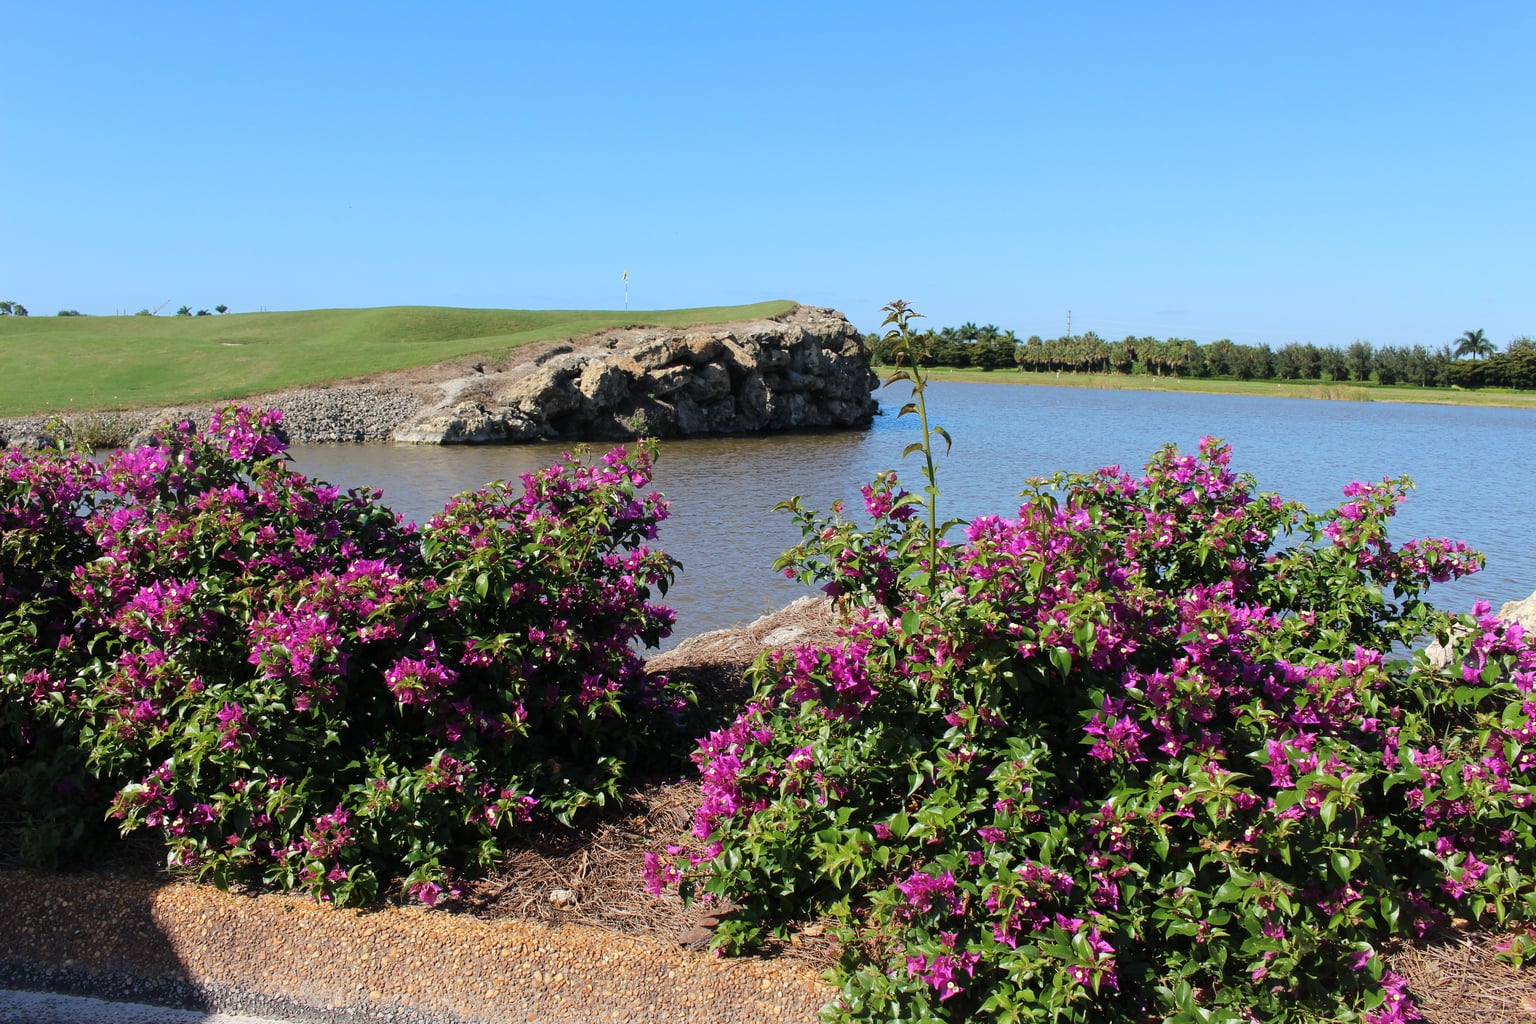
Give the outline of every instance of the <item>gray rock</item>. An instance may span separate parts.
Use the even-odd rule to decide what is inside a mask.
[[[649,375],[651,382],[650,393],[656,395],[669,395],[686,387],[694,378],[694,372],[687,366],[669,366],[655,371]]]
[[[800,427],[824,427],[828,425],[826,418],[818,406],[803,392],[769,388],[769,414],[768,429],[785,430]]]
[[[722,362],[732,373],[733,379],[740,375],[761,372],[762,367],[759,361],[761,346],[755,343],[747,343],[734,339],[726,339],[722,344]]]
[[[397,429],[393,436],[396,441],[410,443],[485,443],[505,440],[505,432],[500,422],[481,403],[462,403],[446,413],[425,417]]]
[[[516,409],[527,418],[537,421],[548,421],[564,414],[580,411],[589,402],[577,385],[586,361],[574,366],[561,362],[574,357],[562,356],[502,389],[498,395],[500,401]]]
[[[670,342],[665,336],[645,335],[640,343],[625,350],[625,355],[647,370],[657,370],[670,364],[673,360],[673,350]]]
[[[706,363],[699,366],[689,374],[685,387],[686,394],[698,401],[707,402],[728,396],[731,392],[731,377],[727,368],[717,363]]]
[[[680,433],[676,411],[672,405],[654,399],[646,398],[638,401],[618,414],[617,420],[627,428],[629,437],[673,437]]]
[[[1536,631],[1536,592],[1523,600],[1507,602],[1499,609],[1497,617],[1507,622],[1518,623],[1526,630]],[[1446,644],[1436,639],[1425,646],[1425,654],[1433,668],[1439,669],[1446,667],[1454,658],[1457,645],[1465,635],[1463,630],[1452,633]]]
[[[676,344],[674,351],[674,361],[683,360],[694,366],[700,366],[713,362],[718,358],[722,348],[722,341],[730,336],[728,332],[687,335]]]
[[[542,426],[510,408],[504,407],[494,411],[486,408],[483,404],[470,402],[457,406],[450,412],[437,416],[429,416],[404,425],[393,434],[393,440],[406,443],[447,444],[485,444],[535,440],[545,436]]]
[[[769,425],[771,415],[769,390],[760,374],[752,373],[738,382],[735,389],[737,418],[743,430],[759,430]]]
[[[1513,601],[1505,603],[1499,610],[1498,614],[1501,619],[1511,622],[1518,622],[1527,630],[1536,631],[1536,591],[1522,601]]]
[[[614,362],[604,361],[593,361],[584,367],[576,387],[596,410],[606,412],[615,409],[629,396],[633,378],[624,368]]]

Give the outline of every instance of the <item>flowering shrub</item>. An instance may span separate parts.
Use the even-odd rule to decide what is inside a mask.
[[[362,902],[393,881],[430,904],[443,894],[456,870],[491,864],[512,828],[538,813],[567,820],[584,806],[612,798],[635,759],[661,747],[682,703],[663,679],[648,679],[633,642],[656,643],[671,630],[672,613],[649,599],[671,581],[673,561],[647,545],[667,511],[659,496],[644,494],[655,449],[614,450],[591,464],[572,457],[513,488],[501,483],[457,497],[419,532],[378,503],[378,492],[339,490],[296,473],[284,461],[278,414],[230,409],[201,432],[188,423],[167,428],[146,447],[114,453],[101,466],[68,451],[26,455],[7,450],[0,465],[0,670],[9,766],[44,819],[77,820],[79,806],[58,803],[65,793],[102,799],[124,831],[148,826],[165,833],[173,860],[222,885],[239,880],[301,890],[342,902]]]
[[[1422,598],[1427,583],[1475,572],[1482,559],[1454,541],[1390,544],[1385,528],[1408,483],[1351,484],[1340,507],[1318,514],[1263,493],[1229,469],[1229,448],[1207,438],[1196,455],[1162,449],[1139,476],[1111,469],[1032,482],[1015,518],[978,517],[954,545],[930,534],[936,485],[914,497],[887,473],[865,490],[866,526],[792,506],[806,539],[782,560],[787,572],[837,594],[845,614],[840,644],[771,655],[754,668],[755,699],[734,723],[703,740],[697,752],[702,798],[691,837],[648,862],[650,885],[728,899],[741,907],[715,933],[719,948],[743,950],[792,919],[828,915],[848,949],[830,1020],[1402,1021],[1418,1016],[1402,980],[1383,968],[1389,944],[1457,917],[1484,924],[1529,920],[1536,905],[1532,786],[1536,779],[1536,642],[1479,609],[1456,625]],[[1451,662],[1438,668],[1409,644],[1460,630]]]

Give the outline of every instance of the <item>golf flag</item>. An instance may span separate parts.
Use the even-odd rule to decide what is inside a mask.
[[[622,281],[627,282],[628,276],[628,271],[629,270],[625,269],[622,274],[621,279]]]

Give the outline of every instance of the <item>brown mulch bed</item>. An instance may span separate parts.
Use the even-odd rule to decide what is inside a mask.
[[[508,853],[499,871],[465,891],[464,904],[469,912],[492,919],[511,916],[673,938],[685,945],[700,947],[709,942],[708,926],[720,909],[697,905],[686,908],[672,889],[657,897],[645,891],[643,880],[644,854],[662,850],[688,832],[698,800],[697,785],[690,781],[652,783],[632,791],[622,806],[609,809],[580,830],[548,822],[525,832],[526,841]],[[836,637],[829,602],[807,597],[743,627],[700,635],[648,660],[648,670],[685,680],[698,696],[699,721],[705,728],[724,723],[748,697],[743,671],[766,649],[783,649],[805,643],[829,643]],[[821,926],[806,922],[789,942],[774,947],[770,952],[830,966],[838,953]]]

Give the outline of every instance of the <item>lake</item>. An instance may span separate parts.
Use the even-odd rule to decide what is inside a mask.
[[[1408,474],[1418,485],[1393,520],[1394,543],[1427,535],[1465,540],[1485,553],[1489,565],[1474,577],[1432,589],[1438,604],[1465,611],[1479,598],[1499,605],[1536,590],[1536,548],[1520,488],[1536,469],[1536,412],[1527,410],[938,382],[928,390],[930,419],[949,430],[955,445],[938,463],[942,518],[1015,513],[1025,478],[1117,465],[1137,471],[1163,443],[1193,452],[1202,436],[1214,434],[1233,445],[1232,469],[1255,476],[1260,488],[1320,509],[1339,502],[1346,483]],[[748,621],[806,592],[770,571],[775,556],[799,540],[790,517],[770,509],[793,494],[824,510],[836,497],[862,512],[859,488],[881,470],[899,468],[909,490],[921,486],[919,456],[902,461],[901,450],[918,436],[916,417],[896,417],[908,391],[902,384],[879,393],[886,413],[865,431],[663,441],[654,487],[670,498],[672,515],[662,526],[659,544],[684,565],[665,601],[678,610],[677,638]],[[424,522],[454,493],[549,465],[567,445],[542,444],[504,447],[373,445],[294,446],[295,468],[343,487],[368,486],[383,488],[385,505]]]

